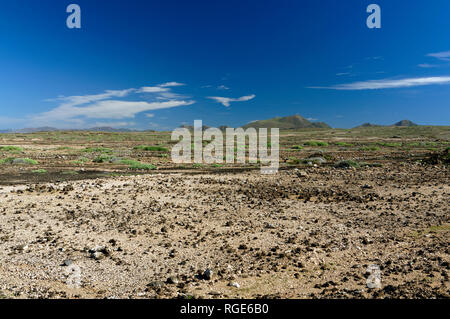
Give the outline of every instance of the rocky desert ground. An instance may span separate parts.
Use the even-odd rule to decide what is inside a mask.
[[[175,165],[170,162],[170,135],[166,133],[111,133],[59,132],[0,135],[1,156],[0,177],[0,298],[450,298],[449,203],[450,196],[449,152],[450,128],[421,127],[281,132],[281,169],[276,175],[262,175],[257,165]],[[373,264],[379,271],[379,286],[371,286]]]

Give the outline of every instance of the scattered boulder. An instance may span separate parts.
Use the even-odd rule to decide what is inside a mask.
[[[209,268],[208,268],[204,271],[203,275],[203,279],[207,280],[211,280],[213,278],[214,274],[213,270]]]
[[[169,284],[173,284],[177,285],[179,282],[178,278],[175,276],[171,276],[167,278],[166,282]]]
[[[228,286],[236,288],[240,288],[240,284],[236,282],[230,282],[228,285]]]
[[[155,290],[161,289],[164,285],[165,284],[161,281],[153,281],[148,284],[147,285],[148,288]]]
[[[104,246],[97,246],[89,250],[90,256],[92,258],[96,260],[100,260],[110,255],[106,247]]]
[[[317,164],[323,164],[327,163],[327,160],[325,158],[321,157],[310,157],[312,158],[308,158],[307,161],[308,163]]]
[[[61,266],[69,266],[74,262],[70,259],[65,259],[62,264]]]
[[[297,177],[302,178],[308,177],[308,174],[304,171],[297,171]]]

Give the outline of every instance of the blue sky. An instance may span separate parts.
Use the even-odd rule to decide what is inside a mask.
[[[298,114],[313,120],[324,121],[335,127],[352,127],[366,122],[390,124],[405,118],[426,125],[450,125],[450,0],[419,1],[381,0],[262,1],[214,1],[70,0],[0,0],[0,128],[51,126],[62,128],[82,128],[104,126],[167,130],[198,119],[211,126],[228,125],[236,127],[254,120]],[[66,8],[71,2],[81,6],[82,29],[66,28]],[[381,6],[382,29],[368,29],[366,7],[373,2]]]

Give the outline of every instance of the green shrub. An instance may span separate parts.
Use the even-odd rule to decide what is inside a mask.
[[[101,155],[97,157],[92,161],[95,163],[101,163],[108,162],[110,161],[112,157],[108,155]]]
[[[306,146],[328,146],[329,144],[327,142],[319,141],[308,141],[303,144]]]
[[[168,152],[169,150],[167,148],[158,146],[152,146],[140,145],[142,146],[137,146],[133,148],[136,150],[148,151],[163,152]]]
[[[47,170],[43,169],[36,169],[38,170],[33,170],[32,173],[40,174],[44,174],[47,173]]]
[[[361,165],[357,162],[352,160],[343,160],[345,161],[340,161],[337,163],[335,165],[336,168],[351,168],[349,167],[359,168],[360,166]]]
[[[381,145],[379,146],[389,147],[393,147],[393,148],[397,147],[401,147],[403,145],[400,143],[389,143],[381,142],[377,144]]]
[[[337,146],[344,147],[351,147],[354,145],[349,143],[343,142],[335,142],[336,147]]]
[[[129,169],[138,170],[152,170],[156,169],[156,166],[152,164],[142,163],[138,161],[129,159],[124,159],[120,161],[121,164],[128,165],[129,167]]]
[[[129,165],[135,165],[140,163],[139,161],[130,159],[122,159],[120,162],[120,164]]]
[[[23,158],[19,159],[15,159],[17,160],[21,160],[25,162],[25,164],[32,165],[37,165],[38,163],[37,161],[32,159],[26,158]]]
[[[71,162],[72,164],[79,165],[83,165],[87,162],[89,162],[89,159],[85,157],[81,157],[77,160],[75,160]]]
[[[9,152],[21,152],[24,150],[20,147],[14,146],[0,146],[0,151]]]
[[[112,153],[112,150],[109,148],[97,147],[95,148],[89,147],[84,149],[81,151],[88,153]]]
[[[129,166],[129,169],[138,170],[155,170],[156,168],[156,166],[152,164],[143,163],[139,163],[139,162],[135,164]]]
[[[304,149],[304,147],[299,145],[296,145],[292,146],[292,149],[295,150],[300,150]]]
[[[9,164],[26,165],[37,165],[38,163],[37,161],[32,159],[26,158],[5,158],[7,159],[2,159],[0,160],[0,164]]]

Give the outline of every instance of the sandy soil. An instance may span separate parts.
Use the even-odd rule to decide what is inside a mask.
[[[258,170],[224,174],[168,172],[146,175],[9,186],[0,186],[0,296],[6,298],[312,298],[420,298],[449,297],[449,255],[450,227],[449,214],[450,176],[448,166],[407,163],[387,163],[382,167],[343,169],[331,167],[315,167],[283,170],[274,176],[261,175]],[[372,279],[366,268],[375,264],[380,268],[381,287],[370,289],[366,283]],[[80,285],[67,285],[74,282],[80,278]]]

